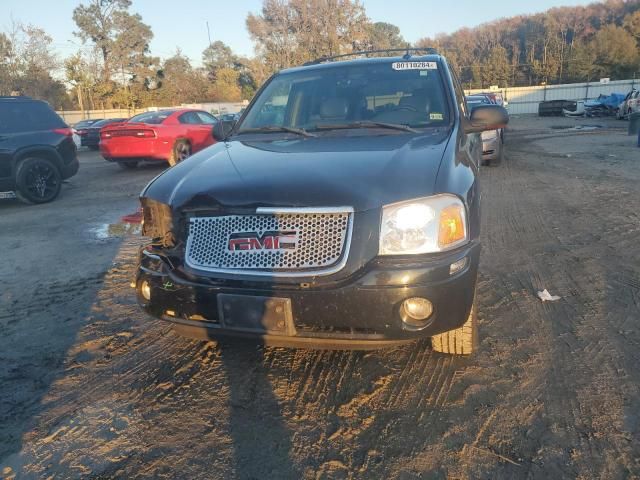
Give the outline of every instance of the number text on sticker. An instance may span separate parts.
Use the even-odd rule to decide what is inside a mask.
[[[395,70],[437,70],[437,62],[394,62],[391,67]]]

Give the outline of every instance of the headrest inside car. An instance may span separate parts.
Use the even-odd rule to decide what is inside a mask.
[[[347,100],[345,98],[333,97],[335,98],[330,98],[323,101],[320,107],[320,116],[325,119],[330,118],[344,118],[347,116],[348,106]]]

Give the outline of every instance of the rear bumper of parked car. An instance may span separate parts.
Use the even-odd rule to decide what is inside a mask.
[[[88,134],[86,135],[81,137],[80,140],[80,144],[81,146],[90,147],[96,147],[99,145],[100,141],[99,135],[92,135]]]
[[[492,139],[487,140],[483,140],[483,151],[482,156],[483,160],[493,160],[499,157],[502,146],[500,137],[499,135]]]
[[[480,251],[480,244],[475,242],[452,253],[410,264],[405,260],[375,260],[357,274],[342,282],[314,285],[266,284],[220,281],[206,277],[189,277],[182,272],[171,267],[171,262],[142,248],[136,281],[139,303],[153,316],[173,323],[176,330],[185,335],[203,339],[216,339],[227,336],[250,337],[268,345],[316,348],[378,348],[430,336],[460,327],[467,319],[473,302]],[[260,331],[235,328],[225,317],[219,295],[249,297],[266,297],[290,302],[291,318],[279,328],[271,328]],[[433,314],[419,330],[406,326],[401,317],[401,305],[405,300],[414,297],[427,298],[433,305]],[[459,271],[451,273],[451,266],[457,262],[465,263]],[[146,300],[140,289],[146,284],[151,298]]]
[[[116,140],[103,140],[99,143],[101,155],[108,161],[122,161],[139,159],[140,160],[157,160],[164,161],[170,158],[172,145],[168,141],[164,141],[156,138],[150,139],[124,139],[120,138]]]

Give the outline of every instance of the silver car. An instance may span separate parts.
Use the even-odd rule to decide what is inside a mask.
[[[502,128],[498,130],[484,131],[481,135],[483,144],[482,163],[485,165],[496,165],[501,163],[504,151],[504,132]],[[466,97],[467,104],[471,110],[480,105],[490,105],[494,103],[485,95],[471,95]]]
[[[629,118],[630,114],[639,111],[640,103],[640,91],[634,89],[627,94],[624,101],[620,104],[616,113],[616,117],[620,120]]]

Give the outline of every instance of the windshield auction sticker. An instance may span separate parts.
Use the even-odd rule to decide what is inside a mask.
[[[437,62],[394,62],[391,67],[395,70],[437,70]]]

